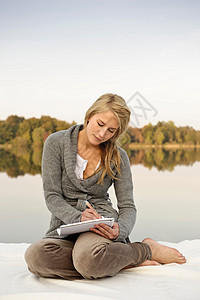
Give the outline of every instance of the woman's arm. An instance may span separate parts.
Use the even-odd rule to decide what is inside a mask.
[[[131,172],[129,159],[126,153],[123,149],[120,148],[122,162],[121,160],[121,176],[119,175],[116,177],[120,179],[118,180],[114,180],[114,185],[118,208],[119,210],[119,217],[117,222],[119,226],[119,236],[114,240],[117,241],[122,241],[126,238],[128,237],[131,232],[136,220],[136,208],[134,203],[133,194],[133,189],[132,174]]]
[[[62,174],[61,161],[62,157],[61,146],[61,136],[59,137],[62,133],[56,133],[49,136],[45,142],[43,151],[42,166],[42,174],[44,194],[47,206],[50,212],[66,224],[70,223],[79,222],[81,218],[81,211],[78,210],[70,205],[63,196],[62,191]]]
[[[135,223],[136,217],[136,209],[134,204],[133,195],[133,189],[132,176],[130,167],[130,163],[127,155],[125,151],[121,149],[122,160],[121,167],[121,176],[117,177],[121,180],[115,180],[114,183],[115,191],[117,199],[119,212],[119,217],[117,223],[115,222],[112,228],[104,224],[95,225],[95,228],[91,228],[90,230],[108,239],[116,241],[124,241],[129,235]]]

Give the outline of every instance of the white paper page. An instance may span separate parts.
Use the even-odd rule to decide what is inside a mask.
[[[113,226],[114,220],[113,218],[102,218],[104,219],[99,219],[91,220],[75,223],[64,225],[60,226],[57,230],[58,234],[61,236],[67,236],[67,235],[81,232],[85,232],[90,230],[90,228],[94,227],[94,225],[98,224],[103,223],[111,227]]]

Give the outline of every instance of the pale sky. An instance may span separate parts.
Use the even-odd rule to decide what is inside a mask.
[[[157,114],[154,118],[150,112],[146,120],[141,119],[140,126],[153,122],[173,120],[178,127],[188,125],[200,130],[200,18],[200,1],[188,0],[159,1],[145,0],[72,0],[0,0],[0,113],[0,119],[4,120],[11,114],[27,117],[38,117],[45,115],[68,121],[82,122],[87,108],[101,95],[108,92],[120,94],[127,102],[137,91],[155,108]]]

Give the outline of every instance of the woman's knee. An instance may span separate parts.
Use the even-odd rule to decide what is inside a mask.
[[[79,240],[75,245],[73,249],[72,256],[74,265],[76,269],[84,278],[91,279],[99,278],[104,276],[105,269],[103,265],[103,262],[106,250],[106,243],[97,243],[90,241],[86,238],[83,244],[83,238],[81,242],[81,244]]]
[[[55,278],[63,278],[69,280],[83,278],[75,269],[72,260],[72,250],[74,243],[73,241],[67,240],[49,239],[45,239],[38,242],[32,244],[27,250],[25,254],[25,259],[28,265],[29,270],[34,274],[40,277]]]
[[[96,278],[96,270],[98,262],[98,258],[89,250],[88,251],[82,250],[82,252],[80,248],[80,251],[73,251],[73,263],[76,270],[85,278],[91,279]]]
[[[29,246],[25,253],[25,259],[27,263],[29,270],[33,273],[39,276],[44,277],[53,277],[54,269],[63,268],[63,257],[67,263],[69,268],[73,269],[71,254],[72,250],[71,247],[65,247],[65,243],[61,241],[53,239],[45,239],[34,243]]]
[[[47,247],[46,249],[46,244],[42,239],[41,241],[35,242],[28,247],[25,253],[25,260],[28,266],[28,269],[33,273],[40,276],[42,275],[39,275],[40,271],[49,265],[49,252]]]

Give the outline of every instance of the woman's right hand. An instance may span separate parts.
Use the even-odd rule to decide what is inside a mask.
[[[101,215],[97,213],[97,211],[93,208],[88,208],[84,210],[81,214],[81,222],[90,220],[101,219],[102,217]]]

